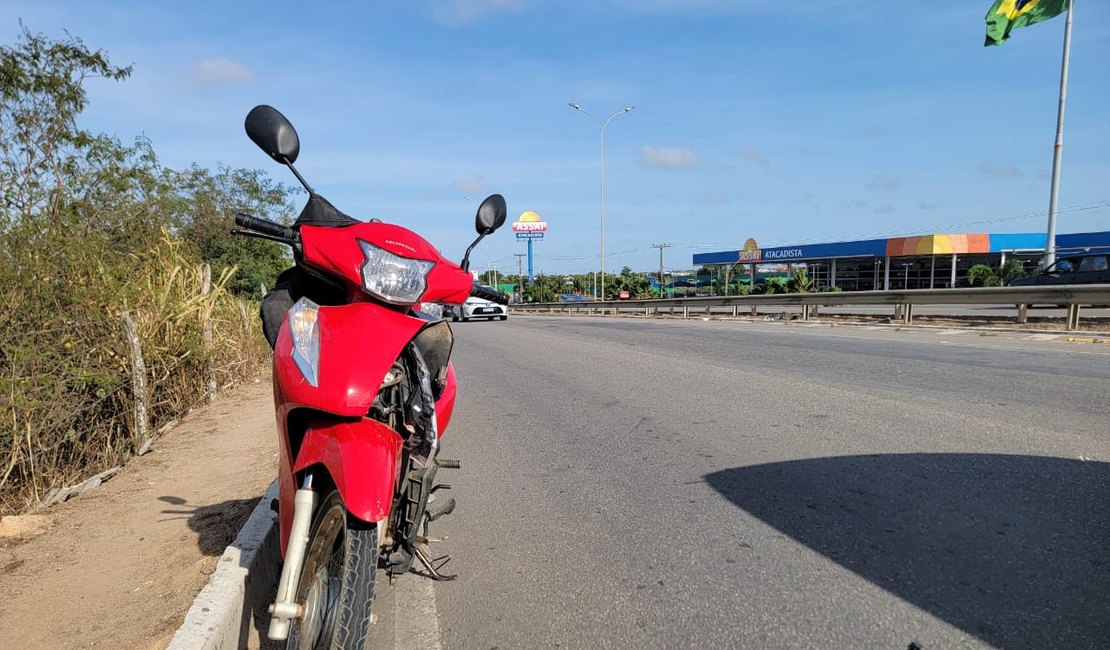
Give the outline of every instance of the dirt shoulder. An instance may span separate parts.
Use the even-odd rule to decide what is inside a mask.
[[[39,513],[48,517],[48,531],[30,539],[0,538],[0,589],[7,601],[0,611],[0,648],[163,648],[180,625],[193,599],[207,580],[224,548],[230,543],[262,493],[277,474],[277,447],[270,382],[266,379],[237,389],[208,407],[195,411],[155,443],[150,454],[132,460],[122,472],[100,487]]]

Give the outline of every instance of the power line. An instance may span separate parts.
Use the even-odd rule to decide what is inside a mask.
[[[994,218],[952,223],[927,225],[905,229],[841,236],[841,240],[848,241],[914,235],[929,231],[939,232],[972,226],[1018,221],[1037,218],[1043,218],[1048,214],[1045,209],[1031,212]],[[1057,214],[1073,213],[1110,208],[1110,199],[1102,199],[1057,209]],[[665,245],[682,249],[719,250],[730,245],[729,243],[711,242],[682,242]],[[764,240],[764,244],[782,245],[795,244],[824,243],[829,237],[813,237],[804,239],[784,238]],[[551,262],[575,262],[596,259],[594,255],[563,255],[548,257]],[[606,258],[646,251],[650,248],[659,248],[660,245],[648,245],[614,252],[606,252]],[[519,258],[522,254],[514,254]]]
[[[850,240],[900,236],[918,234],[924,231],[939,231],[977,225],[982,225],[1037,218],[1044,218],[1047,214],[1046,209],[1033,212],[996,218],[962,222],[923,226],[894,231],[877,232],[868,234],[849,236],[844,238]],[[1110,199],[1103,199],[1098,201],[1075,205],[1057,210],[1057,214],[1080,212],[1110,207]],[[800,244],[818,242],[825,238],[810,238],[799,240],[774,239],[770,243],[796,243]]]
[[[1046,209],[1027,213],[988,219],[953,223],[928,225],[893,231],[886,231],[855,235],[843,235],[844,240],[860,240],[865,239],[919,234],[926,230],[934,232],[977,225],[982,225],[1038,218],[1044,218],[1047,214]],[[1074,205],[1059,209],[1057,213],[1071,213],[1087,211],[1110,207],[1110,198]],[[764,244],[803,244],[820,242],[824,243],[828,238],[822,238],[788,239],[782,238],[763,241]],[[725,244],[717,243],[679,243],[674,246],[685,249],[706,249],[719,248]]]

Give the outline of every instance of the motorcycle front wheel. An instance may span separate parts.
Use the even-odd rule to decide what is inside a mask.
[[[311,530],[303,567],[298,583],[296,601],[304,606],[304,616],[293,621],[287,643],[288,650],[363,650],[366,646],[371,624],[371,610],[374,578],[379,552],[376,527],[351,517],[344,506],[338,492],[332,491],[322,501]]]

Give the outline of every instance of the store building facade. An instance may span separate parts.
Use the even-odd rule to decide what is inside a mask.
[[[997,234],[973,233],[969,234],[936,234],[843,242],[761,248],[750,238],[740,250],[695,254],[692,261],[695,266],[730,274],[745,274],[755,277],[759,267],[784,266],[788,273],[797,268],[805,268],[819,289],[838,288],[845,291],[947,288],[959,286],[967,278],[968,270],[979,263],[1000,269],[1010,260],[1019,260],[1027,272],[1032,272],[1043,257],[1046,238],[1044,233],[1011,233]],[[1057,259],[1087,252],[1110,251],[1110,231],[1062,234],[1056,235]]]

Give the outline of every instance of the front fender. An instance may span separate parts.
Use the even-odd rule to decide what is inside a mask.
[[[295,474],[314,465],[323,465],[330,475],[347,509],[355,517],[370,524],[387,518],[391,509],[397,465],[403,440],[396,432],[379,422],[365,418],[355,422],[312,423],[307,430],[293,468]]]

